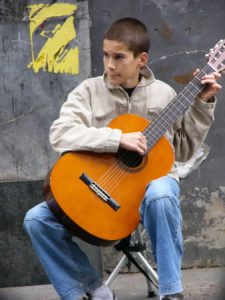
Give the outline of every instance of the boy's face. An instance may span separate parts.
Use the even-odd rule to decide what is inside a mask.
[[[114,87],[119,85],[125,88],[130,88],[134,87],[138,84],[139,78],[139,74],[140,68],[144,66],[147,63],[148,57],[147,53],[144,52],[135,57],[132,51],[128,50],[127,46],[121,42],[110,40],[105,39],[103,42],[103,49],[104,55],[103,59],[105,72],[108,80]]]

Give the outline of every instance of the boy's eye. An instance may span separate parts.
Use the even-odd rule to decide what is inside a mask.
[[[125,58],[125,56],[123,55],[116,55],[115,58],[117,60],[121,60]]]
[[[112,55],[111,58],[115,60],[123,60],[125,57],[125,55],[121,54],[114,54],[116,55]],[[104,58],[107,58],[107,60],[110,56],[110,54],[106,52],[103,52]]]

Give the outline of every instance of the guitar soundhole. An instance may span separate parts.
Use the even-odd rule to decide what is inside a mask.
[[[127,167],[131,168],[135,168],[141,165],[144,157],[142,156],[137,152],[121,149],[120,148],[117,154],[117,157],[121,163],[122,163]]]

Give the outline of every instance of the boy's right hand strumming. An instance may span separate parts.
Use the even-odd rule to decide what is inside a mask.
[[[127,150],[136,151],[140,154],[143,155],[146,153],[147,149],[147,144],[146,137],[141,133],[143,132],[134,132],[130,133],[126,133],[122,134],[121,140],[120,143],[120,147]]]

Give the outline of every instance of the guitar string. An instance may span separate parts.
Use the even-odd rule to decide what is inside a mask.
[[[118,162],[115,162],[100,178],[98,181],[104,188],[107,188],[107,191],[110,191],[110,187],[116,185],[116,181],[119,182],[127,175],[127,170],[130,170],[130,166],[122,165],[121,168],[118,168]],[[177,100],[179,104],[179,99],[180,97],[182,101],[180,104],[182,104],[186,102],[189,104],[190,100],[185,97],[186,92],[190,93],[195,97],[196,95],[192,93],[194,91],[195,92],[197,88],[199,93],[199,89],[197,85],[200,85],[201,88],[203,86],[200,84],[200,80],[199,76],[202,76],[208,67],[213,68],[207,64],[198,74],[193,80],[195,79],[199,79],[199,80],[196,86],[192,82],[188,83],[191,85],[189,87],[189,85],[185,87],[184,92],[178,95],[176,100]],[[152,134],[154,134],[154,140],[156,140],[156,142],[160,136],[161,138],[161,134],[158,134],[163,130],[165,130],[169,127],[164,123],[164,127],[159,124],[156,123],[159,123],[162,118],[165,122],[165,119],[163,119],[163,110],[162,113],[158,119],[157,117],[155,122],[157,126],[158,124],[158,130],[152,133],[151,126],[144,130],[144,135],[150,139]],[[121,153],[123,154],[117,158],[120,159],[124,156],[131,158],[136,156],[133,152],[127,156],[126,153]],[[174,109],[171,114],[171,118],[170,118],[174,123],[174,119],[173,113],[174,115]],[[137,161],[134,161],[137,163],[140,158],[137,158]],[[192,92],[190,88],[195,88]],[[169,110],[166,112],[169,113]],[[186,110],[188,107],[184,109]],[[185,98],[185,100],[182,99]],[[176,112],[175,115],[176,117]]]
[[[107,178],[107,172],[100,178],[100,182],[102,179],[102,183],[101,184],[105,186],[105,184],[112,185],[112,183],[115,187],[115,181],[113,184],[113,180],[116,176],[117,181],[122,179],[123,178],[119,177],[120,173],[124,173],[124,171],[131,169],[123,164],[122,168],[118,169],[118,167],[113,170],[109,170],[112,169],[113,169],[114,165],[109,169],[108,168],[108,170],[110,174],[110,178]],[[182,94],[178,95],[184,97],[185,92],[188,92],[190,94],[191,91],[187,89],[190,87],[188,86],[184,92],[182,96]],[[104,182],[102,177],[104,177],[106,176],[105,180],[109,179],[108,182]],[[197,75],[200,76],[204,69]],[[134,156],[133,152],[131,155],[130,153],[130,157]],[[125,173],[123,177],[126,176],[127,173]],[[196,90],[196,86],[194,86],[195,91]],[[149,132],[151,129],[152,128],[149,128]],[[155,132],[156,135],[159,133]],[[179,97],[176,99],[179,100]],[[191,94],[194,96],[197,96],[195,95]],[[147,132],[148,130],[145,132],[148,134]],[[114,171],[114,175],[113,173],[112,171]],[[208,66],[207,64],[206,69]],[[196,75],[195,79],[197,77]],[[183,101],[182,101],[183,103],[185,102]],[[160,132],[161,128],[159,130]],[[116,163],[115,163],[116,165],[118,164]],[[188,101],[189,103],[189,100]],[[160,127],[160,124],[159,126]]]

